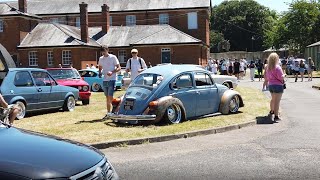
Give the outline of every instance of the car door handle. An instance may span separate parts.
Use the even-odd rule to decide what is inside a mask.
[[[42,89],[40,88],[38,88],[38,92],[42,92]]]
[[[200,93],[201,92],[197,91],[196,94],[200,95]]]

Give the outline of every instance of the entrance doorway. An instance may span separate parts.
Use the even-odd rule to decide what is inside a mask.
[[[171,63],[171,49],[169,48],[162,48],[161,51],[161,63]]]

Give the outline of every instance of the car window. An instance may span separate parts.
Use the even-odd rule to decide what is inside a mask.
[[[195,73],[194,77],[195,77],[196,86],[198,87],[203,86],[209,86],[213,85],[213,84],[212,80],[208,74],[204,73]]]
[[[33,81],[30,75],[27,71],[23,71],[21,72],[17,72],[15,76],[14,83],[15,86],[20,87],[27,87],[34,86],[34,85]]]
[[[36,85],[37,86],[52,86],[56,85],[55,81],[47,74],[49,73],[37,71],[33,71],[32,73],[32,77],[34,78]]]
[[[59,79],[79,79],[81,78],[80,75],[77,70],[73,69],[64,69],[60,68],[62,69],[49,69],[48,71],[54,78]]]
[[[81,77],[97,77],[97,73],[92,71],[79,71]]]
[[[0,60],[0,71],[4,71],[5,69],[5,67],[2,61],[5,61],[1,59]]]
[[[172,86],[173,89],[179,89],[192,88],[193,86],[192,79],[190,74],[185,74],[183,75],[182,75],[178,77],[173,81]]]
[[[133,87],[134,86],[138,85],[139,86],[141,85],[149,87],[155,88],[162,82],[163,78],[163,76],[156,74],[140,74],[132,83]]]

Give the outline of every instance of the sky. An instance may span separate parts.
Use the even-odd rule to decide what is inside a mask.
[[[256,0],[256,1],[265,6],[271,8],[269,9],[275,10],[280,13],[280,12],[288,10],[288,5],[286,3],[293,1],[291,0]],[[217,5],[224,1],[225,0],[212,0],[213,5]],[[0,2],[9,1],[7,0],[0,0]]]
[[[289,7],[287,4],[293,1],[291,0],[254,0],[256,1],[262,5],[263,5],[270,8],[271,10],[275,10],[280,13],[280,12],[287,11]],[[225,0],[212,0],[213,5],[218,5]]]

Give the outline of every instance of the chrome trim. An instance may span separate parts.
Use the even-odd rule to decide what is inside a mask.
[[[104,156],[103,161],[102,159],[99,163],[92,167],[80,173],[70,177],[69,179],[72,180],[76,180],[91,173],[96,171],[97,168],[99,168],[107,162],[107,160]]]
[[[134,121],[154,121],[156,119],[156,115],[124,115],[118,114],[120,115],[114,114],[113,114],[108,117],[112,120],[117,120]]]

